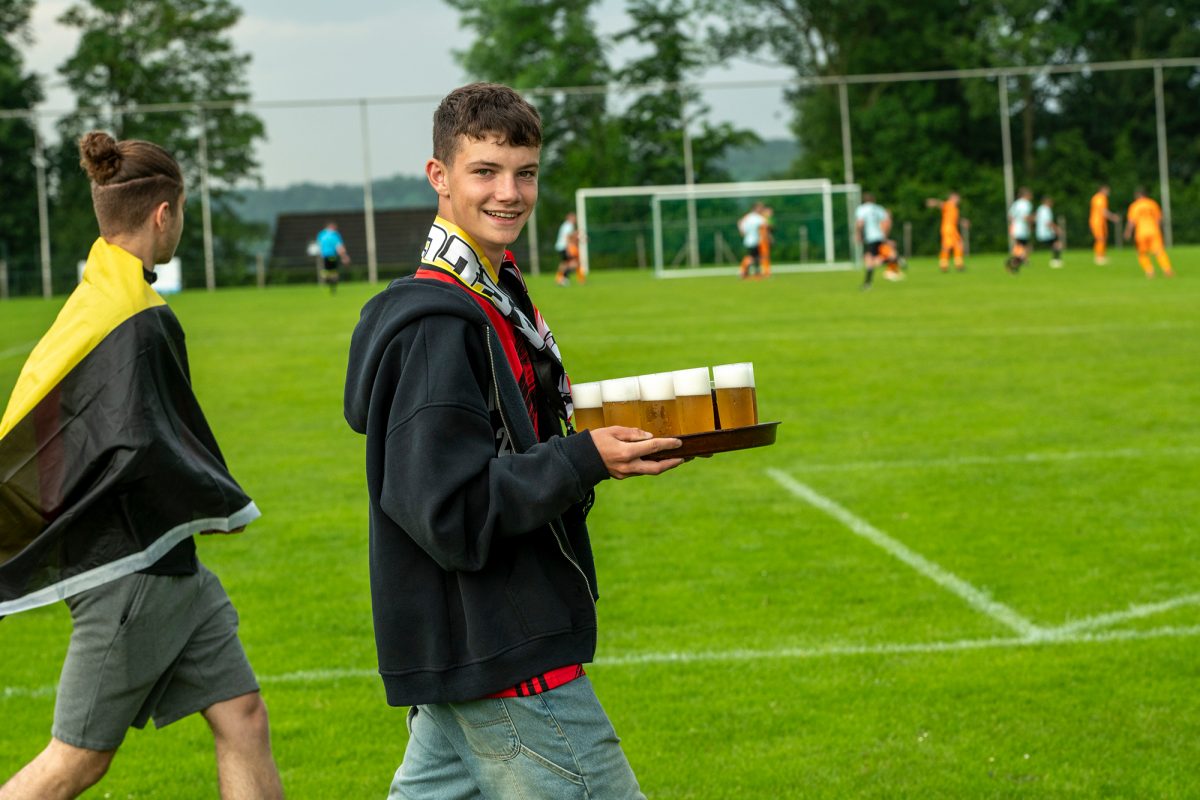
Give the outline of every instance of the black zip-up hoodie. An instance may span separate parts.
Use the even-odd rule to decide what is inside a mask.
[[[478,699],[553,668],[591,661],[596,648],[595,573],[584,517],[594,486],[609,475],[588,433],[551,437],[539,443],[523,397],[486,315],[461,288],[436,281],[409,278],[396,281],[365,305],[351,342],[344,405],[345,417],[355,431],[366,434],[366,462],[370,508],[370,577],[377,652],[388,703],[395,706]],[[513,452],[497,455],[506,436]]]

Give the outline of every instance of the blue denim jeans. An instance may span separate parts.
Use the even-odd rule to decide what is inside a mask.
[[[586,675],[544,694],[518,698],[484,699],[467,702],[414,706],[407,717],[410,735],[404,758],[391,786],[388,800],[538,800],[645,800],[614,731]]]

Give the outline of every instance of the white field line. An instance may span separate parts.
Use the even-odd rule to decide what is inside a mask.
[[[1195,328],[1198,324],[1190,321],[1162,321],[1148,324],[1126,323],[1107,323],[1074,325],[985,328],[954,326],[894,329],[886,334],[889,340],[906,339],[944,339],[949,336],[994,339],[1004,337],[1043,337],[1089,335],[1101,333],[1124,333],[1143,334],[1148,332]],[[824,332],[800,328],[775,328],[771,330],[771,342],[833,340],[879,340],[879,329],[861,329],[836,327]],[[588,341],[606,343],[633,342],[644,343],[644,333],[589,334]],[[737,338],[740,342],[745,340],[745,332],[740,330],[731,333],[705,332],[708,341]],[[692,333],[682,332],[657,334],[655,339],[661,342],[689,341]],[[677,278],[692,276],[666,275]],[[735,274],[735,269],[725,274]]]
[[[1074,451],[1016,454],[1005,456],[969,456],[938,458],[863,461],[827,464],[797,464],[791,468],[796,471],[809,472],[836,472],[878,469],[892,469],[946,467],[999,464],[1024,464],[1115,459],[1133,459],[1169,456],[1187,456],[1200,455],[1200,447],[1183,446],[1147,449],[1135,448],[1123,448],[1095,451]]]
[[[822,646],[767,649],[740,649],[725,651],[694,651],[637,653],[596,658],[595,667],[655,666],[667,664],[740,662],[778,660],[813,660],[821,658],[935,654],[993,649],[1008,649],[1200,637],[1200,625],[1193,626],[1067,634],[1051,638],[1003,637],[920,643],[839,644]],[[308,685],[345,680],[374,680],[379,676],[375,669],[340,669],[308,670],[276,675],[259,675],[258,680],[262,685],[295,684]],[[0,690],[0,700],[12,698],[26,699],[54,696],[55,685],[38,687],[5,687]]]
[[[794,496],[806,502],[842,523],[853,533],[877,546],[923,575],[962,599],[973,608],[1027,638],[1036,638],[1043,635],[1042,629],[1007,606],[994,600],[985,593],[876,528],[832,500],[823,496],[780,470],[768,469],[768,475]]]
[[[1077,620],[1046,630],[1046,635],[1051,637],[1070,636],[1082,631],[1093,630],[1124,622],[1170,611],[1187,606],[1200,604],[1200,594],[1191,594],[1160,602],[1138,605],[1132,605],[1124,611],[1107,613]]]
[[[1200,636],[1200,625],[1181,627],[1164,627],[1146,630],[1123,630],[1094,633],[1080,633],[1053,638],[999,637],[942,642],[827,645],[809,648],[783,648],[771,650],[749,650],[647,653],[596,659],[596,666],[621,666],[683,663],[745,661],[886,655],[929,654],[978,650],[1080,644],[1088,644],[1168,638],[1187,638]]]
[[[24,344],[16,345],[0,351],[0,361],[11,357],[27,355],[34,347],[38,343],[35,341],[31,341]]]

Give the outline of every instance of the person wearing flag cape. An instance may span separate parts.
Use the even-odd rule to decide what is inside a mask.
[[[584,670],[596,651],[596,574],[586,523],[596,485],[606,478],[659,473],[679,465],[683,459],[650,460],[644,457],[680,446],[680,441],[621,426],[574,433],[568,381],[557,342],[534,304],[508,247],[516,240],[536,203],[542,131],[538,111],[508,86],[472,83],[445,96],[434,115],[433,153],[425,172],[438,197],[438,209],[416,275],[396,281],[365,305],[351,340],[344,405],[346,419],[366,440],[372,606],[379,667],[389,705],[408,706],[409,742],[390,789],[391,798],[636,798],[644,796]]]
[[[2,800],[74,798],[103,777],[130,726],[143,727],[152,716],[158,728],[200,711],[214,734],[221,797],[226,798],[282,798],[279,775],[272,756],[266,708],[237,634],[237,614],[218,578],[197,560],[194,534],[237,532],[260,514],[231,475],[191,388],[183,330],[154,288],[153,265],[170,260],[182,234],[185,193],[182,172],[173,157],[155,144],[136,140],[118,141],[97,130],[80,139],[81,164],[89,174],[100,235],[91,248],[81,281],[24,365],[0,425],[0,617],[65,599],[72,616],[72,633],[57,690],[51,742],[0,788]]]

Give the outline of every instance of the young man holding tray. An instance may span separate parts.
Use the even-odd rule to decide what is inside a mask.
[[[517,238],[537,202],[541,128],[538,112],[515,91],[495,84],[472,84],[449,93],[434,114],[434,153],[425,169],[440,202],[416,275],[393,283],[365,306],[351,342],[344,413],[353,429],[365,435],[370,514],[370,566],[376,643],[388,704],[408,707],[409,742],[391,788],[391,798],[642,798],[635,776],[581,666],[593,658],[596,645],[596,577],[585,520],[600,480],[670,470],[682,460],[649,461],[646,456],[680,446],[678,438],[655,438],[638,428],[608,427],[576,433],[571,429],[569,384],[554,337],[532,301],[508,248]]]

